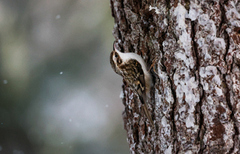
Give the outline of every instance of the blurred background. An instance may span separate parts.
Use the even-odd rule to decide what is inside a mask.
[[[89,154],[97,154],[101,153],[108,154],[122,154],[129,153],[128,145],[126,139],[126,133],[123,127],[122,112],[124,107],[119,97],[121,90],[122,78],[113,72],[109,63],[109,57],[114,39],[112,35],[114,20],[111,15],[109,0],[1,0],[0,3],[0,153],[7,154]]]

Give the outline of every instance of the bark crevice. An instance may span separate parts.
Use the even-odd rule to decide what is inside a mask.
[[[231,103],[230,94],[230,90],[227,84],[226,78],[226,74],[224,74],[223,77],[224,83],[226,86],[226,90],[225,97],[226,95],[226,100],[228,107],[231,112],[230,117],[233,122],[234,128],[235,134],[234,132],[232,139],[233,137],[233,141],[237,135],[238,136],[239,133],[238,130],[237,126],[235,122],[236,122],[234,115],[234,112],[233,107]],[[233,151],[235,147],[235,144],[233,144],[233,147],[229,150],[229,154],[231,154]]]
[[[201,71],[199,69],[201,64],[200,63],[200,59],[198,53],[197,44],[195,40],[196,31],[195,30],[195,21],[191,21],[191,36],[193,48],[193,52],[194,52],[196,58],[196,62],[195,69],[197,70],[196,77],[196,78],[198,81],[199,86],[201,87],[199,91],[200,91],[200,100],[196,106],[196,111],[198,112],[199,116],[199,129],[198,133],[197,140],[200,144],[200,149],[199,153],[203,153],[204,148],[203,145],[204,129],[203,122],[204,124],[204,116],[202,112],[202,102],[204,97],[204,93],[203,86],[201,84],[199,72]]]
[[[176,152],[177,154],[179,150],[179,147],[176,142],[177,142],[177,131],[175,121],[175,110],[177,103],[176,105],[177,101],[176,94],[174,86],[173,76],[174,76],[176,69],[174,69],[172,75],[172,76],[171,78],[169,74],[168,77],[171,87],[171,89],[174,100],[172,107],[171,116],[172,123],[173,129],[173,138],[174,136],[173,145],[177,146],[175,147],[176,149],[175,148]]]
[[[221,14],[221,19],[218,29],[217,33],[217,37],[219,37],[219,35],[220,35],[222,30],[226,28],[222,26],[225,25],[226,21],[225,23],[226,19],[225,12],[223,4],[221,2],[219,3]]]
[[[229,52],[230,44],[230,39],[229,35],[226,30],[226,26],[223,27],[222,25],[226,25],[227,23],[226,12],[224,8],[224,5],[228,2],[226,1],[222,2],[220,2],[220,7],[222,19],[221,22],[219,29],[223,31],[224,39],[226,43],[224,59],[225,62],[228,66],[228,70],[226,74],[223,74],[223,81],[226,89],[226,93],[225,93],[227,105],[230,111],[231,111],[230,118],[232,120],[234,127],[234,133],[232,137],[233,140],[235,140],[239,134],[238,128],[236,122],[238,121],[235,118],[234,114],[235,114],[233,106],[231,102],[231,99],[230,94],[231,88],[229,88],[229,86],[227,82],[227,76],[229,76],[232,71],[232,69],[233,63],[229,64],[228,65],[227,58]],[[229,154],[233,152],[235,148],[235,144],[233,144],[233,147],[229,150]]]
[[[226,16],[226,12],[223,5],[224,5],[225,1],[222,5],[222,3],[220,3],[221,17],[221,21],[219,29],[219,34],[222,30],[223,32],[222,31],[224,38],[224,39],[226,43],[224,44],[226,45],[225,48],[224,60],[227,65],[227,56],[229,52],[230,43],[230,39],[228,34],[226,30],[227,19]],[[231,73],[232,67],[233,66],[231,66],[229,71],[228,72],[230,71]],[[223,26],[224,25],[226,26]]]

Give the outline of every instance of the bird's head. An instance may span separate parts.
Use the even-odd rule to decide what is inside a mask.
[[[110,56],[110,63],[113,69],[116,73],[121,75],[121,69],[120,71],[119,67],[123,62],[122,57],[121,59],[121,55],[124,53],[122,53],[115,48],[111,53]]]

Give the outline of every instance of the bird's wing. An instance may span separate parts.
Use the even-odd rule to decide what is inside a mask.
[[[124,75],[122,76],[124,76],[126,80],[133,89],[137,91],[137,93],[141,96],[145,95],[145,84],[144,73],[140,63],[136,60],[135,59],[131,59],[126,63],[125,62],[123,70]]]
[[[144,77],[144,73],[141,65],[138,61],[134,59],[130,59],[125,65],[123,69],[125,71],[123,71],[125,79],[127,82],[132,88],[132,89],[136,91],[142,104],[143,110],[145,114],[149,120],[152,125],[153,125],[153,123],[151,115],[149,112],[148,108],[147,110],[146,94],[145,81]]]

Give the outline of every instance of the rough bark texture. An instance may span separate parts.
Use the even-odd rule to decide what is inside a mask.
[[[117,44],[122,52],[134,52],[140,54],[147,63],[153,77],[154,84],[151,90],[151,97],[149,100],[149,107],[155,124],[152,128],[140,108],[140,103],[135,93],[125,84],[123,86],[123,102],[125,109],[123,113],[124,125],[127,132],[127,138],[131,153],[240,153],[240,44],[240,2],[236,0],[191,0],[178,1],[172,0],[111,0],[112,15],[115,20],[115,24],[113,32]]]

